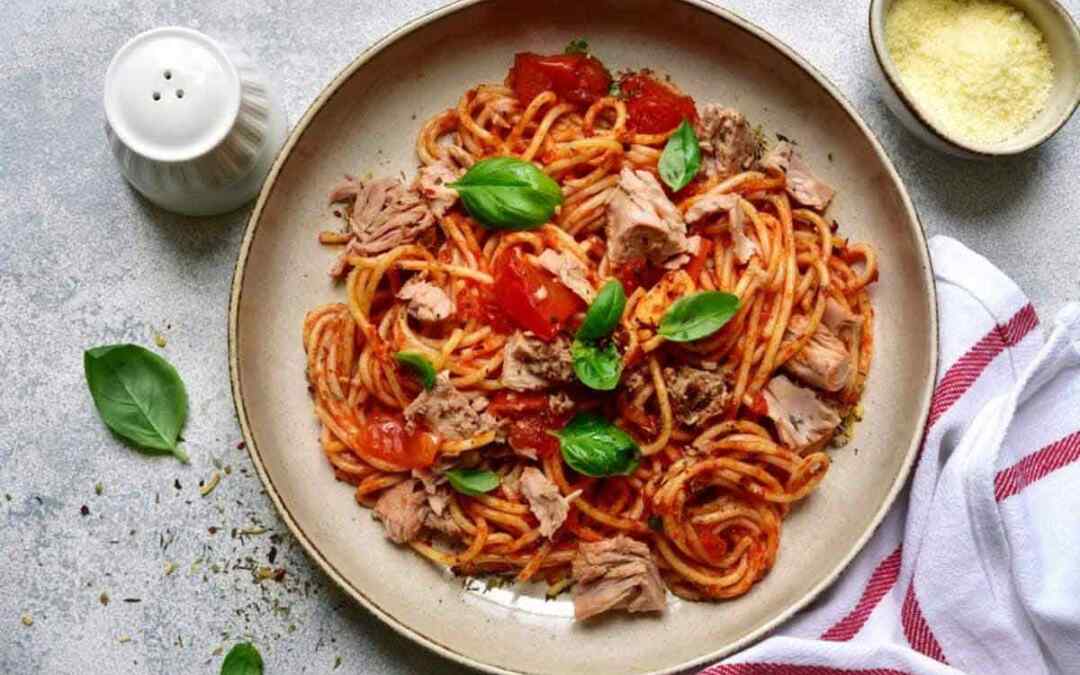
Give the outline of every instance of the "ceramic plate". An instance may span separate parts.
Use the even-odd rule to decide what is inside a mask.
[[[522,5],[512,0],[462,1],[416,20],[366,51],[327,87],[297,126],[267,180],[247,228],[235,274],[230,317],[231,372],[238,415],[254,464],[284,520],[311,556],[347,592],[397,630],[449,658],[493,672],[553,673],[557,672],[624,673],[667,672],[716,658],[754,641],[812,599],[839,574],[871,534],[904,482],[922,433],[936,367],[936,305],[925,238],[901,181],[873,135],[831,84],[775,38],[734,15],[703,3],[656,0],[568,0]],[[614,69],[651,67],[669,74],[700,103],[715,101],[738,108],[754,123],[797,140],[813,168],[840,191],[831,212],[851,238],[872,242],[879,252],[881,279],[875,288],[877,350],[864,399],[865,417],[850,445],[833,453],[834,463],[821,487],[786,519],[776,568],[747,595],[724,604],[696,604],[674,599],[663,616],[617,616],[588,626],[573,623],[570,599],[545,602],[541,593],[483,589],[453,577],[384,539],[380,525],[354,503],[351,486],[335,481],[317,443],[317,427],[305,380],[300,325],[307,309],[345,296],[326,276],[335,252],[316,243],[317,231],[331,223],[326,191],[345,173],[388,175],[415,169],[413,146],[423,119],[454,105],[463,91],[479,82],[501,81],[516,51],[554,52],[579,35],[587,37],[593,50]]]

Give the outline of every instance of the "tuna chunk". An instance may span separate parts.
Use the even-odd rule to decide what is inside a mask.
[[[331,271],[331,276],[341,276],[349,268],[345,259],[348,255],[365,256],[381,254],[398,246],[414,242],[420,235],[434,225],[435,217],[427,205],[417,192],[405,188],[397,178],[384,178],[363,182],[351,179],[335,187],[330,196],[332,202],[353,203],[349,219],[349,231],[352,237],[338,262]]]
[[[684,425],[693,427],[722,413],[728,404],[730,395],[722,373],[686,366],[675,368],[664,368],[663,375],[668,389],[674,415],[677,420]]]
[[[461,530],[450,514],[449,503],[452,497],[445,486],[434,487],[429,491],[421,481],[409,479],[384,492],[377,501],[374,508],[374,514],[383,523],[386,536],[396,543],[407,543],[415,539],[424,528],[454,537],[461,535]]]
[[[555,385],[570,382],[573,378],[573,364],[568,340],[561,336],[550,342],[546,342],[527,332],[516,332],[508,339],[504,349],[501,380],[504,386],[517,391],[539,390]]]
[[[435,387],[429,391],[424,391],[405,408],[404,415],[409,426],[413,428],[418,420],[422,420],[434,433],[451,440],[460,440],[472,437],[494,429],[498,425],[491,415],[481,412],[488,402],[483,396],[477,395],[473,397],[467,396],[452,385],[447,374],[443,372],[437,376]]]
[[[848,341],[849,345],[856,346],[860,343],[863,324],[863,317],[847,309],[833,298],[829,298],[826,302],[826,307],[822,317],[822,323],[826,326],[835,334]]]
[[[461,172],[445,162],[437,162],[421,168],[414,182],[413,187],[422,197],[435,217],[441,217],[457,202],[458,195],[455,189],[446,186],[460,178]]]
[[[450,502],[453,498],[446,486],[440,486],[435,492],[426,494],[428,511],[425,517],[424,526],[430,530],[439,532],[451,537],[461,536],[462,530],[450,513]]]
[[[795,451],[816,445],[831,437],[841,420],[836,408],[820,400],[812,390],[795,385],[785,375],[778,375],[769,382],[763,392],[768,417],[774,422],[782,443]]]
[[[743,211],[740,205],[738,195],[727,192],[720,192],[723,188],[718,186],[697,198],[686,212],[686,222],[694,223],[706,217],[723,211],[727,211],[727,219],[736,257],[741,264],[745,264],[758,250],[757,244],[745,232],[745,220]]]
[[[708,176],[715,176],[722,179],[750,168],[756,156],[758,145],[753,132],[745,118],[739,111],[716,104],[707,104],[702,108],[696,130],[704,157],[703,166]]]
[[[383,524],[386,536],[396,543],[406,543],[416,538],[423,526],[429,512],[426,493],[413,478],[400,483],[386,491],[380,496],[374,507],[374,514]]]
[[[809,167],[791,143],[781,142],[761,161],[762,168],[774,170],[785,174],[787,178],[786,192],[798,203],[820,211],[825,209],[831,201],[835,193],[831,187],[814,176]]]
[[[549,538],[556,532],[566,519],[569,512],[569,504],[563,497],[554,483],[541,471],[534,467],[526,467],[521,474],[519,482],[520,490],[528,502],[531,511],[539,521],[539,530],[542,535]]]
[[[623,167],[618,185],[607,206],[607,218],[606,231],[609,261],[616,266],[642,257],[655,266],[668,266],[676,258],[687,252],[689,248],[685,222],[672,202],[668,199],[656,178],[648,172]]]
[[[588,279],[588,272],[584,264],[576,257],[569,253],[547,249],[536,258],[536,262],[543,268],[558,278],[560,282],[581,298],[587,303],[591,303],[595,298],[596,292],[592,284]]]
[[[833,392],[841,390],[846,386],[854,372],[853,355],[849,352],[844,343],[829,327],[821,323],[803,349],[785,363],[786,370],[805,383],[823,390]],[[809,320],[801,316],[792,316],[786,338],[793,339],[803,335],[808,327]]]
[[[419,276],[414,276],[407,281],[397,294],[397,298],[408,301],[407,310],[408,315],[422,322],[435,322],[443,320],[451,316],[454,311],[454,306],[452,301],[445,291]]]
[[[584,620],[613,609],[624,609],[631,612],[662,611],[666,606],[666,594],[661,578],[647,545],[623,535],[595,542],[581,542],[572,565],[572,577],[577,582],[572,591],[576,620]]]

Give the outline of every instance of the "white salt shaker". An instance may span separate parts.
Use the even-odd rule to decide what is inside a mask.
[[[104,93],[106,134],[123,175],[146,198],[165,209],[186,215],[203,216],[232,211],[254,198],[287,134],[284,112],[271,93],[268,84],[243,51],[195,30],[179,27],[161,27],[133,37],[114,56],[106,73]]]

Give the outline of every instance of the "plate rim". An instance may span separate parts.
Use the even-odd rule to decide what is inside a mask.
[[[279,494],[265,466],[250,429],[239,365],[239,306],[244,287],[249,250],[259,226],[263,210],[284,164],[314,118],[358,70],[388,47],[417,30],[467,8],[499,0],[455,0],[413,18],[377,40],[346,65],[316,96],[281,147],[262,185],[258,197],[246,224],[231,283],[228,316],[228,343],[230,383],[235,412],[250,460],[277,512],[306,553],[340,589],[399,634],[452,661],[484,672],[511,675],[526,674],[476,659],[415,630],[378,605],[331,563],[298,523]],[[730,10],[702,0],[672,0],[712,14],[764,42],[805,73],[833,99],[867,139],[892,182],[899,188],[902,206],[909,216],[905,225],[923,246],[917,248],[925,284],[929,290],[930,322],[929,367],[924,376],[926,382],[918,408],[922,410],[899,471],[881,505],[869,525],[841,561],[826,576],[784,610],[738,640],[709,653],[651,672],[651,675],[667,675],[715,661],[750,646],[805,607],[831,585],[865,547],[907,483],[924,434],[939,367],[939,329],[937,295],[926,231],[904,182],[878,138],[839,89],[811,63],[770,32]]]

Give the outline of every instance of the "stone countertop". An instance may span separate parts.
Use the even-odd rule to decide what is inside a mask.
[[[134,195],[114,168],[102,131],[101,80],[112,53],[128,38],[155,25],[177,24],[230,36],[272,74],[291,121],[296,121],[323,86],[360,51],[396,27],[440,4],[439,0],[406,0],[388,4],[368,0],[171,2],[61,1],[7,4],[0,27],[0,227],[6,242],[0,256],[0,493],[0,673],[217,673],[221,650],[242,639],[257,642],[271,673],[365,672],[369,673],[454,672],[461,670],[399,636],[350,600],[313,567],[277,517],[240,444],[228,379],[226,319],[230,279],[247,212],[198,221],[164,213]],[[867,0],[814,2],[732,0],[724,4],[786,41],[837,84],[876,132],[905,180],[929,232],[955,236],[1005,270],[1028,293],[1045,319],[1080,292],[1079,134],[1076,118],[1044,147],[1017,158],[980,164],[950,158],[926,148],[894,120],[875,92],[866,26]],[[152,346],[159,335],[166,345],[159,349],[183,373],[193,405],[184,435],[192,464],[141,456],[114,442],[94,413],[84,382],[80,357],[86,347],[125,340]],[[200,496],[199,484],[220,468],[223,478],[212,494]],[[1068,10],[1080,15],[1080,0],[1067,0]]]

